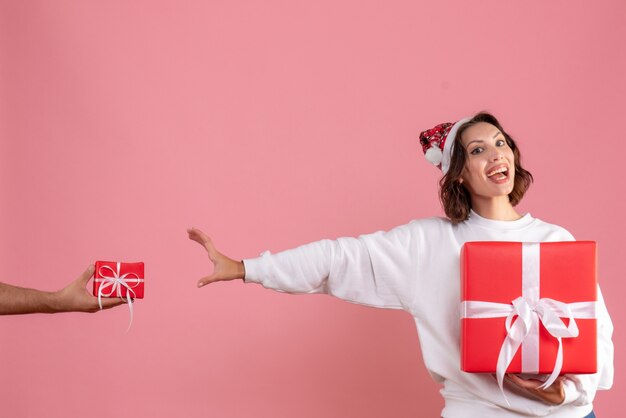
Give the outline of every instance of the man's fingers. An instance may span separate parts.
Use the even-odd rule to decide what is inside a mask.
[[[125,303],[121,298],[102,298],[101,300],[103,309],[107,309],[115,307]]]
[[[89,281],[93,275],[95,269],[93,265],[90,265],[79,277],[78,279],[82,285],[82,286],[86,286]]]

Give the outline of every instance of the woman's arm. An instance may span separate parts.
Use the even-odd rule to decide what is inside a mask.
[[[292,293],[326,293],[348,301],[370,306],[392,308],[409,308],[413,299],[417,269],[417,251],[410,224],[397,227],[387,232],[381,231],[356,238],[340,238],[336,240],[323,240],[304,245],[274,254],[266,252],[260,257],[239,262],[225,256],[217,251],[207,235],[196,229],[188,230],[189,238],[201,244],[205,249],[214,265],[214,273],[198,281],[199,286],[216,281],[246,278],[246,282],[255,282],[272,289]]]
[[[91,265],[86,271],[60,291],[50,292],[13,286],[8,284],[0,283],[0,315],[40,313],[79,312],[95,312],[99,310],[97,298],[91,295],[85,288],[93,273],[94,269]],[[124,303],[120,298],[106,298],[102,300],[104,310]]]

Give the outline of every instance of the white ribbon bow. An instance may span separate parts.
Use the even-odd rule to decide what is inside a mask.
[[[578,337],[579,333],[575,318],[590,319],[595,318],[595,302],[581,302],[568,304],[548,298],[542,298],[533,306],[526,298],[518,297],[510,304],[475,301],[462,301],[462,317],[467,318],[489,318],[506,317],[505,323],[507,335],[501,347],[498,358],[496,372],[497,379],[499,386],[503,391],[503,380],[507,369],[522,344],[531,333],[534,318],[538,318],[550,334],[557,339],[559,345],[554,367],[551,374],[541,387],[543,389],[549,387],[558,377],[562,367],[563,359],[562,339]],[[538,363],[538,346],[535,352],[526,353],[527,358],[531,357],[534,363]],[[560,318],[569,318],[568,325]],[[523,370],[523,372],[537,372],[537,370]]]
[[[101,277],[93,279],[101,284],[98,291],[98,301],[100,309],[103,310],[102,301],[102,297],[119,297],[128,304],[130,313],[130,321],[126,333],[130,329],[133,319],[133,309],[132,307],[133,299],[136,295],[132,289],[136,287],[139,283],[144,281],[144,279],[139,277],[136,273],[130,272],[120,276],[119,274],[121,266],[121,262],[116,262],[116,271],[107,265],[99,267],[99,274]],[[121,291],[122,287],[127,288],[126,297],[123,296]],[[104,270],[109,270],[112,274],[112,276],[105,275]],[[135,283],[132,287],[127,283]],[[106,288],[110,288],[109,292],[105,292]],[[133,276],[136,278],[129,278]]]

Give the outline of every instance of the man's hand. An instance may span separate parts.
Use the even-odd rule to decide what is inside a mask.
[[[92,276],[94,271],[94,266],[91,265],[75,280],[61,290],[56,292],[52,295],[53,303],[52,308],[57,312],[96,312],[100,309],[97,297],[92,296],[86,288],[87,284]],[[123,299],[117,298],[101,298],[103,309],[108,309],[124,303]]]
[[[86,286],[93,274],[94,266],[90,267],[76,279],[61,290],[56,292],[50,292],[33,289],[23,288],[6,284],[0,282],[0,315],[7,315],[41,313],[76,312],[95,312],[99,310],[98,299],[87,291]],[[102,298],[103,310],[125,303],[119,298]]]

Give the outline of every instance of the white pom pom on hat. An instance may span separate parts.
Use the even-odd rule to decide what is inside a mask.
[[[425,156],[426,160],[435,165],[438,166],[441,164],[443,156],[443,152],[442,151],[437,144],[432,146],[425,151]]]

